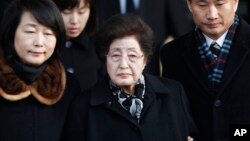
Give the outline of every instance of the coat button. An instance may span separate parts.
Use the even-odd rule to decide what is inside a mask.
[[[139,129],[138,128],[138,127],[134,127],[134,129],[137,133]]]
[[[70,67],[68,69],[67,67],[67,72],[74,74],[74,68]]]
[[[216,108],[217,107],[220,107],[222,102],[220,101],[222,100],[216,100],[214,104]]]
[[[72,42],[70,41],[66,41],[65,43],[65,47],[68,48],[70,48],[72,46]]]
[[[110,101],[105,104],[107,106],[105,107],[110,107],[112,104],[112,102]]]

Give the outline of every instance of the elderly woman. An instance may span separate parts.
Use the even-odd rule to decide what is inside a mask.
[[[107,70],[107,77],[93,88],[86,91],[74,104],[70,118],[71,124],[69,124],[69,136],[73,136],[77,139],[84,141],[148,141],[186,141],[194,126],[187,109],[187,104],[185,94],[181,84],[173,80],[157,77],[150,75],[144,74],[143,71],[152,54],[153,34],[150,28],[138,17],[134,15],[117,15],[110,18],[100,30],[97,35],[96,44],[99,57],[105,62]]]
[[[63,137],[63,131],[69,107],[76,94],[80,95],[80,88],[78,82],[75,77],[65,72],[63,65],[58,58],[58,54],[64,42],[65,30],[60,12],[55,4],[50,0],[13,0],[6,10],[1,24],[0,45],[0,104],[0,141],[60,141]]]

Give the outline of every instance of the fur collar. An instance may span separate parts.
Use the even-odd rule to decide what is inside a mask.
[[[59,60],[53,60],[47,64],[47,66],[43,73],[39,76],[37,80],[35,80],[32,84],[28,85],[16,75],[15,71],[10,67],[6,61],[6,60],[1,57],[0,62],[0,96],[7,100],[12,101],[17,101],[25,98],[31,95],[33,95],[39,102],[44,104],[46,105],[50,105],[54,104],[60,100],[64,93],[66,82],[66,77],[64,68],[62,64]]]

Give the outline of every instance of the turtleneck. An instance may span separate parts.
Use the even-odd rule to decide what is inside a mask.
[[[25,64],[22,62],[21,61],[18,57],[13,57],[9,59],[9,63],[10,65],[16,73],[18,76],[19,77],[28,84],[30,84],[36,80],[41,74],[45,69],[46,67],[46,63],[41,64],[43,65],[37,66],[32,66]]]

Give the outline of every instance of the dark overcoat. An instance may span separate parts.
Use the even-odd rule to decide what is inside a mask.
[[[164,78],[155,77],[147,74],[145,77],[146,84],[145,97],[143,101],[144,105],[142,112],[140,123],[133,119],[129,112],[123,109],[119,103],[117,97],[112,94],[109,87],[109,82],[108,78],[98,84],[92,89],[88,91],[74,102],[75,106],[71,111],[72,112],[70,122],[67,128],[69,131],[69,140],[73,138],[74,141],[151,141],[161,141],[165,140],[174,141],[183,141],[187,140],[187,137],[194,126],[187,109],[187,101],[182,86],[178,82]]]
[[[61,54],[61,60],[63,63],[65,67],[66,71],[73,73],[78,79],[80,83],[81,90],[83,91],[95,85],[99,79],[103,77],[105,71],[105,67],[104,66],[98,58],[95,50],[93,38],[88,34],[84,32],[76,38],[72,39],[70,39],[65,45],[68,43],[72,45],[69,47],[64,47]]]
[[[60,75],[48,73],[53,69],[46,69],[37,80],[33,83],[29,85],[25,84],[10,68],[7,64],[3,64],[0,59],[0,80],[1,78],[0,84],[0,141],[60,141],[64,138],[63,133],[67,115],[69,111],[69,108],[73,100],[77,94],[80,95],[81,91],[77,80],[72,74]],[[6,90],[6,88],[1,87],[2,86],[7,86],[1,82],[4,80],[9,80],[4,82],[10,87],[11,85],[11,92]],[[52,71],[61,74],[63,66],[59,67],[54,67],[57,71]],[[13,91],[21,89],[21,85],[25,90],[19,93],[11,94]],[[66,82],[58,81],[58,79],[66,79]],[[59,95],[54,95],[59,91],[61,91]],[[64,87],[64,92],[60,86]],[[4,78],[9,77],[6,79]]]
[[[163,75],[176,80],[180,81],[183,85],[190,103],[193,116],[193,118],[198,128],[203,141],[209,141],[218,140],[223,141],[228,140],[229,134],[229,127],[233,124],[250,124],[250,72],[250,28],[248,24],[241,19],[240,24],[236,31],[229,54],[227,60],[220,88],[218,92],[213,92],[210,84],[208,80],[206,71],[203,66],[198,50],[197,43],[194,36],[194,31],[164,46],[161,51],[161,58],[163,69]]]

